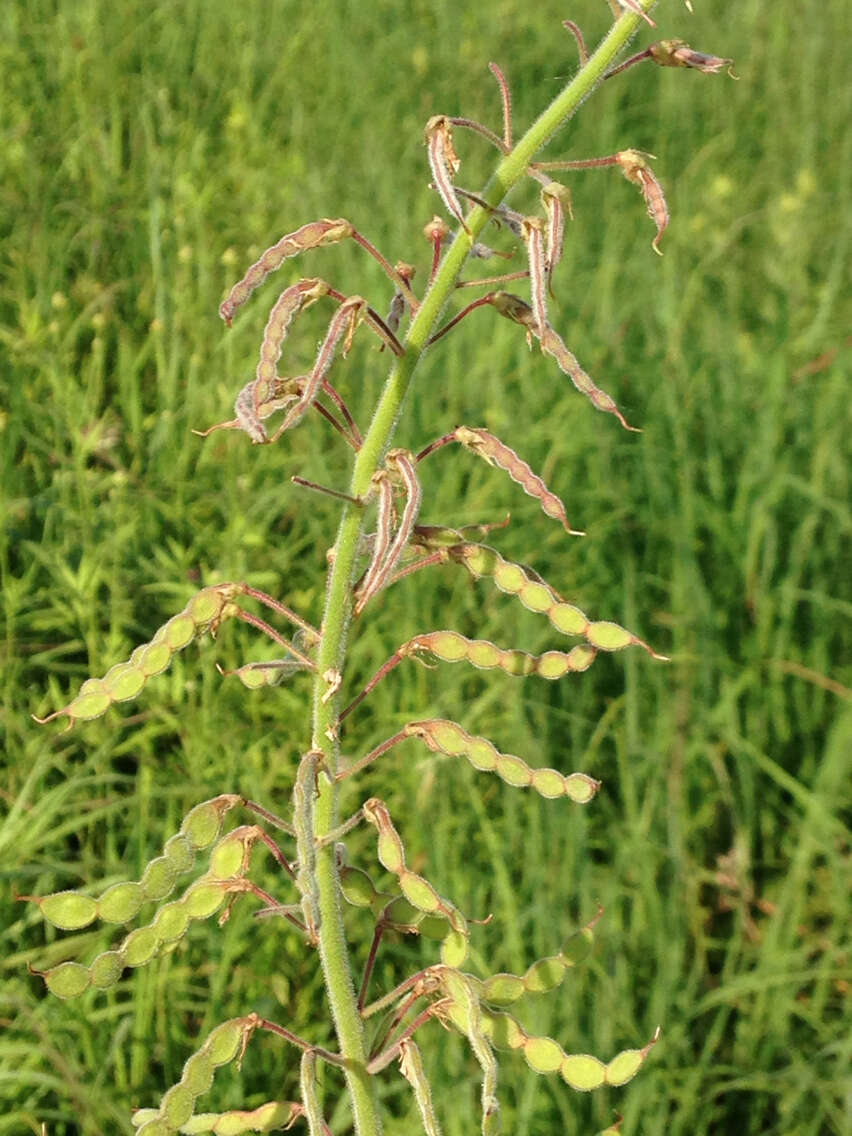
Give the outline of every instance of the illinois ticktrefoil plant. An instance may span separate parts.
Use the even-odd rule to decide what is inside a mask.
[[[312,1135],[328,1134],[316,1072],[322,1063],[340,1068],[346,1081],[352,1125],[359,1136],[376,1136],[383,1128],[377,1077],[394,1062],[411,1087],[427,1136],[439,1134],[442,1103],[434,1099],[429,1077],[429,1027],[435,1022],[464,1036],[481,1070],[481,1116],[468,1125],[490,1135],[499,1131],[498,1051],[579,1091],[626,1084],[637,1074],[658,1040],[659,1030],[621,1052],[600,1057],[566,1051],[560,1041],[528,1032],[514,1012],[525,997],[549,993],[591,952],[598,915],[521,974],[472,974],[468,964],[474,920],[410,863],[398,824],[384,801],[369,796],[351,816],[341,816],[340,797],[365,768],[409,741],[553,801],[553,808],[590,805],[602,785],[587,773],[538,767],[447,718],[412,719],[368,753],[350,753],[346,729],[378,684],[411,660],[468,666],[555,681],[591,668],[598,655],[638,647],[655,661],[665,658],[626,627],[583,612],[530,568],[506,558],[492,544],[501,522],[421,524],[421,465],[440,462],[445,447],[458,446],[510,477],[570,539],[580,536],[558,495],[515,448],[484,426],[439,424],[417,452],[392,447],[393,433],[422,356],[468,320],[506,319],[618,428],[637,429],[565,344],[550,306],[572,209],[570,186],[556,175],[604,177],[615,166],[640,192],[655,229],[651,245],[657,253],[670,220],[664,194],[648,155],[632,148],[607,156],[537,161],[537,154],[599,83],[642,61],[714,74],[731,62],[695,51],[681,40],[662,40],[619,65],[617,59],[641,24],[652,26],[653,0],[618,0],[609,32],[590,54],[578,24],[565,20],[581,60],[574,78],[516,143],[509,82],[499,65],[490,64],[503,108],[500,131],[471,119],[437,114],[425,124],[424,142],[439,214],[425,223],[425,267],[388,259],[353,222],[343,217],[307,221],[271,245],[224,297],[219,313],[229,328],[267,279],[289,261],[318,263],[323,247],[353,241],[387,276],[389,298],[346,294],[321,276],[309,275],[284,288],[269,312],[254,373],[236,394],[233,415],[198,433],[229,428],[259,447],[282,443],[294,428],[331,428],[353,457],[348,491],[326,490],[294,473],[294,482],[340,500],[340,524],[329,560],[324,612],[307,615],[243,581],[219,582],[204,588],[125,661],[86,681],[66,705],[38,721],[77,724],[106,714],[114,703],[136,699],[179,650],[218,633],[229,619],[245,622],[276,645],[280,658],[246,662],[228,675],[257,690],[288,681],[311,684],[312,713],[298,730],[301,753],[288,804],[250,801],[231,786],[193,808],[136,881],[28,898],[49,924],[72,933],[99,921],[125,927],[152,903],[156,913],[98,955],[36,971],[52,993],[65,999],[116,986],[128,968],[142,967],[189,935],[194,921],[225,918],[241,896],[266,918],[256,933],[273,934],[282,922],[301,937],[322,971],[337,1047],[329,1049],[252,1010],[217,1026],[187,1059],[182,1076],[154,1106],[138,1109],[132,1119],[140,1136],[274,1131],[303,1119]],[[486,582],[548,623],[556,645],[540,655],[441,628],[427,628],[388,651],[362,689],[351,689],[346,652],[368,618],[374,599],[401,579],[440,566]],[[274,1034],[299,1060],[300,1100],[271,1099],[252,1109],[210,1114],[198,1106],[222,1066],[242,1060],[254,1034]],[[368,427],[358,422],[347,404],[345,359],[356,335],[373,337],[389,372]],[[385,991],[371,990],[381,939],[393,930],[435,941],[433,961]],[[450,314],[463,267],[508,256],[480,240],[487,226],[521,254],[522,270],[464,280],[483,293]],[[287,373],[288,334],[311,306],[328,311],[328,322],[310,371]],[[363,974],[353,978],[344,912],[348,904],[371,913],[373,930]],[[495,151],[494,173],[479,191],[461,185],[460,136]],[[376,862],[353,862],[346,838],[358,825],[373,834]],[[274,895],[253,881],[252,870],[259,852],[272,857],[280,876]],[[534,181],[539,203],[533,214],[518,213],[506,200],[519,182]],[[392,883],[384,888],[374,882],[377,866]]]

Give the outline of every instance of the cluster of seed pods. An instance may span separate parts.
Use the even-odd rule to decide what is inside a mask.
[[[467,920],[453,904],[439,895],[435,889],[426,879],[410,870],[406,865],[404,848],[402,841],[391,820],[386,805],[377,798],[371,798],[363,805],[363,816],[378,830],[378,857],[382,865],[396,877],[401,891],[406,900],[418,910],[428,915],[438,915],[446,919],[450,927],[450,932],[443,940],[441,954],[443,962],[452,968],[461,964],[467,956],[469,935]]]
[[[200,1113],[193,1116],[176,1130],[158,1127],[151,1130],[154,1134],[162,1132],[178,1132],[182,1136],[200,1136],[208,1133],[214,1136],[242,1136],[247,1133],[261,1133],[291,1129],[298,1118],[305,1116],[305,1109],[299,1102],[283,1101],[270,1101],[250,1110],[232,1110],[222,1113]],[[133,1126],[141,1129],[148,1122],[161,1122],[160,1110],[140,1109],[132,1117]]]
[[[600,789],[600,782],[580,773],[565,775],[556,770],[548,768],[531,768],[519,757],[499,752],[488,739],[470,735],[457,723],[442,719],[433,719],[409,723],[404,727],[403,734],[419,738],[432,750],[450,756],[463,756],[479,771],[496,773],[503,781],[514,787],[529,788],[548,799],[566,797],[579,804],[588,803]]]
[[[659,1030],[644,1048],[624,1050],[606,1063],[588,1054],[567,1054],[554,1039],[529,1035],[511,1015],[482,1006],[473,978],[458,971],[447,968],[441,976],[442,1000],[436,1008],[445,1019],[469,1037],[473,1025],[477,1025],[490,1046],[500,1050],[520,1051],[531,1069],[539,1074],[557,1073],[573,1088],[579,1091],[591,1091],[605,1085],[616,1086],[624,1085],[636,1075],[659,1036]],[[476,1004],[478,1023],[471,1022],[471,1003]]]
[[[136,648],[128,661],[114,665],[101,679],[91,678],[83,683],[76,697],[66,706],[36,721],[43,724],[65,715],[71,724],[100,717],[115,703],[130,700],[138,696],[148,680],[167,669],[173,655],[206,632],[214,633],[224,620],[238,614],[240,610],[233,599],[245,592],[245,587],[235,582],[205,588],[192,598],[183,611],[173,617],[158,630],[151,641]]]
[[[620,651],[630,646],[639,646],[655,659],[666,660],[666,657],[655,652],[643,641],[616,623],[609,621],[592,621],[577,607],[563,600],[552,588],[529,569],[519,564],[505,560],[496,550],[486,545],[465,543],[447,548],[449,557],[464,565],[473,576],[492,578],[501,591],[516,596],[527,610],[546,615],[552,626],[562,634],[584,638],[593,649],[608,652]]]
[[[568,535],[584,535],[581,531],[573,529],[569,523],[563,502],[515,451],[486,429],[481,427],[459,426],[453,433],[453,439],[491,465],[501,469],[531,497],[539,501],[543,512],[548,516],[560,522]]]
[[[129,933],[117,948],[101,953],[88,965],[67,961],[40,974],[51,992],[64,999],[80,996],[89,988],[106,989],[117,985],[125,968],[142,967],[183,937],[192,921],[210,918],[224,905],[228,897],[252,889],[244,879],[252,845],[263,833],[256,825],[238,827],[220,839],[211,852],[209,871],[189,886],[180,899],[163,905],[150,923]],[[135,917],[141,905],[141,884],[118,884],[105,893],[97,903],[99,913],[106,908],[109,921],[123,923]],[[79,903],[78,897],[72,897],[65,912],[65,896],[54,896],[53,917],[68,918]],[[89,914],[83,909],[81,917]]]
[[[110,887],[98,898],[71,890],[55,893],[42,897],[25,897],[38,905],[43,918],[57,928],[69,931],[80,930],[98,919],[107,923],[125,923],[136,917],[144,903],[164,900],[173,890],[179,876],[191,870],[197,853],[212,845],[219,836],[225,814],[243,801],[239,795],[224,794],[201,803],[193,808],[185,817],[178,832],[165,843],[162,854],[149,862],[138,882],[122,882]]]
[[[351,905],[363,909],[370,909],[377,921],[382,923],[386,928],[404,933],[417,933],[434,940],[443,940],[447,935],[447,918],[441,914],[428,914],[413,905],[402,895],[394,896],[380,891],[366,872],[347,863],[345,859],[345,848],[338,844],[339,854],[337,859],[341,890],[345,900]]]
[[[211,1120],[216,1127],[200,1127],[192,1124],[196,1099],[210,1089],[217,1069],[234,1061],[240,1062],[250,1039],[260,1023],[259,1017],[253,1013],[221,1023],[209,1034],[203,1046],[186,1061],[180,1081],[169,1089],[162,1098],[159,1108],[138,1110],[133,1118],[137,1136],[172,1136],[179,1132],[195,1133],[214,1131],[222,1136],[253,1131],[267,1131],[286,1126],[281,1121],[290,1115],[294,1120],[299,1114],[288,1102],[270,1102],[256,1111],[258,1120],[266,1127],[246,1127],[253,1113],[234,1113],[234,1123],[229,1122],[227,1113],[220,1116],[198,1114],[195,1121],[203,1124]]]

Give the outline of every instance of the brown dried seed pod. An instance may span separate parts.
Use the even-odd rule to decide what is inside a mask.
[[[429,118],[425,130],[425,137],[430,167],[435,187],[448,211],[461,225],[464,230],[468,232],[460,204],[453,185],[453,179],[458,170],[460,162],[454,149],[450,122],[447,116],[440,115]]]
[[[669,223],[669,214],[662,187],[648,165],[645,155],[639,151],[631,149],[619,152],[615,156],[617,162],[628,181],[640,187],[649,215],[656,225],[657,231],[652,243],[653,250],[660,255],[659,242]]]
[[[564,505],[558,496],[551,491],[544,482],[519,455],[500,439],[482,427],[459,426],[453,433],[457,441],[489,464],[504,470],[528,495],[538,500],[544,513],[560,522],[569,535],[585,535],[582,531],[573,529],[569,523]]]
[[[269,274],[277,269],[287,259],[309,249],[336,243],[351,236],[354,231],[353,226],[344,219],[326,219],[306,224],[294,232],[286,235],[264,252],[257,262],[251,266],[241,281],[234,285],[219,310],[221,316],[229,327],[235,311],[247,301],[253,291],[262,284]]]
[[[733,60],[714,56],[694,51],[685,41],[675,38],[660,41],[649,46],[648,55],[657,65],[669,67],[683,67],[696,69],[704,73],[717,74],[725,67],[732,76]]]
[[[432,750],[450,756],[463,756],[479,771],[494,772],[510,785],[522,788],[531,788],[545,798],[567,797],[576,803],[585,804],[592,799],[600,787],[600,783],[584,774],[576,773],[565,775],[553,769],[532,769],[520,758],[513,755],[500,753],[488,739],[469,735],[459,724],[443,719],[432,719],[410,723],[404,728],[404,732],[421,740]]]

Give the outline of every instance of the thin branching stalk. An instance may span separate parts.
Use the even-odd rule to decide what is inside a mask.
[[[333,847],[324,844],[316,854],[316,881],[319,918],[318,947],[341,1053],[344,1057],[357,1136],[378,1136],[382,1129],[375,1087],[367,1071],[368,1054],[344,937],[339,887]],[[447,252],[409,328],[403,346],[404,352],[393,365],[361,448],[356,457],[349,493],[357,501],[363,500],[389,446],[405,398],[426,345],[457,282],[472,246],[490,219],[489,209],[476,205],[465,219],[469,234],[459,233]],[[639,26],[641,16],[629,10],[615,21],[593,55],[499,164],[481,195],[489,208],[496,208],[521,178],[540,149],[572,115],[612,65]],[[317,676],[332,670],[343,673],[349,624],[352,610],[357,550],[364,522],[363,510],[344,505],[329,575],[322,638],[317,657]],[[334,779],[340,758],[336,724],[341,709],[338,695],[327,698],[327,685],[320,676],[314,686],[312,746],[323,755],[330,777],[320,777],[313,816],[314,836],[319,841],[338,825],[337,785]],[[651,9],[655,0],[637,0],[643,13]]]

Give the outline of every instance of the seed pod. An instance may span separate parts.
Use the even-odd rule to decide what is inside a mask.
[[[640,646],[655,659],[667,661],[667,657],[656,653],[643,641],[619,625],[607,621],[591,622],[579,608],[566,602],[545,582],[524,566],[507,561],[494,549],[481,544],[463,544],[448,549],[451,558],[464,565],[474,577],[490,576],[500,590],[517,597],[528,610],[545,614],[553,627],[562,634],[584,637],[592,648],[608,652],[617,651],[629,646]]]
[[[361,296],[353,296],[346,299],[340,306],[330,322],[325,339],[320,347],[316,360],[299,399],[289,410],[273,436],[274,441],[286,431],[300,422],[306,412],[315,401],[334,360],[339,342],[345,337],[342,354],[347,355],[355,331],[366,316],[368,305]]]
[[[658,65],[668,67],[684,67],[698,70],[704,73],[717,74],[727,66],[730,75],[734,60],[709,55],[694,51],[685,41],[676,38],[660,41],[649,46],[647,55]]]
[[[441,970],[442,988],[449,1001],[457,1010],[456,1024],[467,1037],[474,1055],[483,1071],[481,1099],[482,1105],[482,1133],[486,1136],[497,1131],[499,1104],[496,1097],[498,1067],[494,1053],[485,1030],[485,1020],[478,993],[475,980],[453,968],[446,967]]]
[[[549,287],[554,270],[562,259],[564,243],[564,232],[565,210],[572,217],[572,199],[569,187],[557,182],[548,182],[541,190],[541,201],[546,213],[547,221],[545,263],[545,270]]]
[[[243,875],[247,870],[252,847],[261,834],[261,829],[256,825],[245,825],[234,829],[220,840],[211,853],[209,875],[214,879],[223,880]]]
[[[390,818],[386,805],[377,798],[371,798],[363,805],[363,814],[366,820],[376,828],[379,835],[378,844],[379,860],[386,869],[396,876],[402,894],[414,907],[428,915],[439,915],[450,924],[451,934],[445,942],[451,957],[458,960],[454,965],[461,965],[467,953],[468,928],[467,921],[460,911],[449,901],[440,896],[434,887],[424,878],[409,870],[406,865],[403,844]]]
[[[425,1072],[420,1051],[413,1039],[407,1038],[400,1043],[400,1071],[412,1087],[426,1136],[441,1136],[441,1130],[434,1109],[430,1084]]]
[[[229,1122],[230,1113],[193,1116],[195,1100],[211,1086],[215,1069],[234,1060],[240,1061],[253,1032],[261,1022],[259,1016],[253,1013],[241,1018],[232,1019],[214,1029],[202,1046],[185,1064],[181,1080],[165,1092],[158,1109],[137,1110],[132,1121],[137,1127],[137,1136],[184,1133],[218,1132],[220,1136],[251,1131],[270,1131],[272,1122],[284,1116],[274,1101],[254,1111],[267,1127],[253,1127],[239,1124],[241,1115],[249,1125],[255,1113],[236,1113],[234,1123]]]
[[[559,955],[537,961],[531,965],[523,976],[501,973],[495,974],[484,980],[472,979],[482,1000],[494,1006],[501,1007],[510,1005],[528,993],[536,994],[549,992],[561,985],[567,971],[586,959],[591,952],[594,940],[593,930],[601,912],[589,924],[569,937]]]
[[[81,686],[77,696],[66,706],[43,718],[33,717],[41,725],[63,716],[68,717],[72,725],[77,721],[101,717],[113,703],[127,700],[136,696],[149,678],[163,671],[168,665],[173,654],[206,631],[214,632],[222,621],[236,614],[239,609],[232,599],[244,591],[244,585],[229,583],[205,588],[192,599],[184,610],[159,629],[150,643],[141,645],[134,650],[128,662],[116,665],[101,679],[88,679]]]
[[[250,662],[232,670],[222,670],[222,675],[227,677],[232,675],[238,677],[245,687],[252,690],[279,685],[284,679],[297,672],[310,669],[307,664],[298,659],[287,658],[254,662]]]
[[[523,651],[503,649],[488,641],[468,639],[455,631],[439,631],[417,636],[401,647],[398,652],[406,655],[424,650],[443,661],[455,662],[464,660],[481,669],[498,668],[510,675],[523,677],[533,674],[554,681],[569,673],[585,671],[590,667],[597,653],[594,648],[578,645],[568,652],[548,651],[538,657]]]
[[[425,129],[425,137],[430,167],[435,187],[448,211],[461,225],[465,232],[469,232],[453,184],[453,179],[458,170],[460,163],[454,149],[450,121],[446,116],[438,115],[429,119]]]
[[[377,530],[371,563],[360,584],[354,610],[355,615],[359,615],[372,597],[385,587],[412,537],[422,498],[422,491],[416,472],[415,459],[407,450],[393,449],[386,456],[386,469],[374,475],[373,484],[378,493]],[[389,473],[396,473],[406,494],[405,503],[395,535],[391,536],[391,527],[393,523],[393,493]]]
[[[488,296],[488,302],[501,314],[524,327],[529,341],[532,335],[539,339],[542,351],[552,356],[563,372],[568,375],[576,389],[586,396],[597,409],[614,414],[625,429],[636,432],[636,428],[629,425],[614,401],[606,392],[597,387],[552,327],[547,323],[543,331],[539,332],[539,325],[532,308],[519,297],[512,294],[498,291]]]
[[[181,1136],[196,1136],[203,1133],[211,1133],[215,1136],[240,1136],[244,1133],[260,1133],[288,1129],[305,1113],[299,1102],[280,1102],[270,1101],[252,1110],[232,1110],[222,1113],[198,1113],[179,1129]]]
[[[538,329],[543,329],[547,324],[546,294],[547,290],[547,274],[545,254],[544,235],[545,224],[539,217],[526,217],[522,225],[522,235],[527,247],[531,294],[531,306]]]
[[[640,187],[649,215],[656,225],[657,231],[652,243],[653,250],[660,255],[659,242],[669,223],[669,214],[662,188],[647,163],[646,156],[639,151],[630,149],[617,153],[615,157],[627,180]]]
[[[478,771],[495,772],[508,784],[516,787],[531,788],[545,798],[568,797],[576,803],[585,804],[592,799],[600,787],[600,783],[580,772],[566,776],[553,769],[531,769],[520,757],[500,753],[488,739],[469,735],[457,723],[442,719],[433,719],[408,724],[403,730],[410,736],[419,737],[432,751],[451,756],[464,756]]]
[[[606,1064],[595,1057],[583,1054],[567,1055],[553,1039],[529,1036],[516,1020],[508,1014],[481,1008],[481,1021],[483,1033],[496,1048],[510,1050],[521,1050],[529,1066],[537,1072],[544,1073],[558,1072],[571,1087],[579,1091],[591,1091],[604,1085],[620,1086],[626,1083],[636,1075],[659,1036],[659,1029],[644,1048],[623,1051]]]
[[[501,440],[482,427],[459,426],[453,433],[456,441],[491,465],[502,469],[530,496],[539,501],[543,512],[548,516],[559,521],[569,535],[585,535],[570,527],[563,502],[546,485],[543,481],[519,455]]]
[[[219,309],[220,316],[229,327],[235,311],[247,301],[253,291],[262,284],[269,274],[279,268],[285,260],[307,250],[335,243],[352,236],[354,230],[350,223],[343,219],[326,219],[307,224],[296,231],[286,235],[264,252],[257,262],[251,266],[241,281],[234,285]]]

